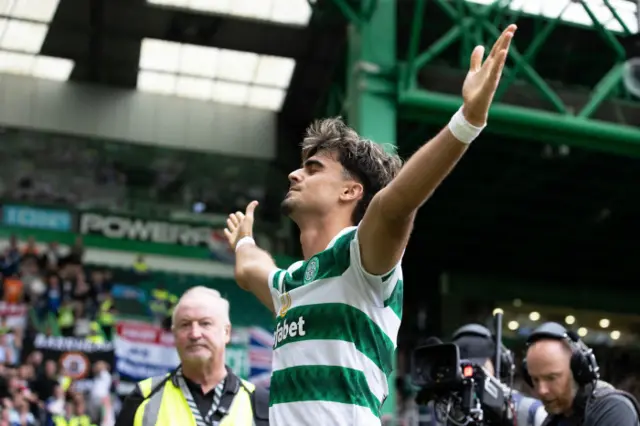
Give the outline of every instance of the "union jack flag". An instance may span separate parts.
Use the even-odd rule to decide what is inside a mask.
[[[272,357],[273,337],[272,333],[260,327],[251,327],[249,330],[249,356],[250,372],[249,381],[259,386],[269,387],[272,368]]]
[[[213,230],[211,233],[211,237],[209,241],[209,250],[211,259],[223,263],[230,264],[234,262],[235,258],[235,252],[230,248],[225,236],[224,235],[221,230]]]

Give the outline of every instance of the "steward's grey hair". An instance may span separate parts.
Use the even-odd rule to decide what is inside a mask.
[[[214,289],[202,286],[195,286],[186,291],[180,298],[178,302],[175,306],[172,313],[172,329],[175,325],[176,315],[179,307],[183,301],[191,299],[202,300],[208,300],[212,301],[212,310],[223,319],[225,323],[230,324],[229,315],[230,306],[228,301],[221,296],[220,292]]]

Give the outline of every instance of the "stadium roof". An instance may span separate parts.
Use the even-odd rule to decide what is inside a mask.
[[[281,110],[289,92],[295,93],[284,108],[307,120],[340,56],[347,21],[314,25],[311,3],[320,10],[329,0],[142,0],[11,0],[0,3],[0,72],[11,72],[43,78],[97,83],[165,94],[277,110]],[[559,19],[579,25],[591,25],[591,18],[581,5],[571,0],[512,0],[508,7],[515,13]],[[620,19],[614,19],[611,10],[602,1],[586,0],[596,18],[612,31],[622,31],[621,22],[632,32],[638,32],[637,3],[626,0],[608,0]],[[466,0],[472,3],[489,4],[495,0]]]
[[[295,76],[295,69],[316,69],[308,78],[315,79],[327,68],[315,47],[323,37],[334,40],[345,31],[321,35],[310,24],[312,10],[308,0],[113,0],[12,0],[0,3],[0,71],[56,80],[86,82],[190,98],[263,108],[277,111],[281,110],[291,86],[299,85],[309,101],[308,82]],[[312,101],[301,106],[309,115]],[[317,97],[322,87],[310,91]]]
[[[219,14],[225,14],[234,16],[275,22],[287,24],[304,26],[308,25],[311,14],[311,7],[307,0],[262,0],[260,1],[250,0],[148,0],[150,4],[162,5],[179,8],[184,8],[196,11]]]
[[[558,18],[566,23],[592,27],[594,21],[580,1],[572,0],[513,0],[507,4],[511,11],[530,16],[540,16],[552,19]],[[621,21],[633,33],[638,33],[638,6],[637,2],[625,0],[586,0],[585,3],[598,21],[608,30],[618,32],[624,31]],[[487,5],[493,3],[495,0],[465,0],[472,3]],[[620,18],[621,22],[616,19],[612,11],[613,9]],[[607,2],[611,5],[611,8],[607,6]]]
[[[41,47],[48,33],[50,25],[58,6],[58,0],[23,0],[14,2],[10,1],[0,3],[0,71],[16,73],[41,78],[45,78],[57,80],[67,80],[74,65],[73,61],[63,57],[52,57],[41,54]]]

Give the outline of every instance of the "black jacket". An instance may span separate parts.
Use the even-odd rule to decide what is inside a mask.
[[[599,381],[594,392],[593,385],[589,385],[579,390],[574,400],[573,407],[574,414],[568,417],[561,415],[549,415],[541,426],[640,426],[639,418],[640,408],[632,395],[614,388],[606,382]]]

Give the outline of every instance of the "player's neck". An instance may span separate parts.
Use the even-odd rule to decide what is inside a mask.
[[[324,251],[335,236],[346,227],[353,226],[349,223],[335,220],[317,221],[299,226],[300,230],[300,241],[304,259],[307,260],[319,252]]]
[[[183,375],[193,382],[199,384],[205,394],[212,390],[214,388],[226,377],[227,373],[225,365],[222,363],[218,365],[201,366],[193,365],[194,366],[186,365],[182,365]]]

